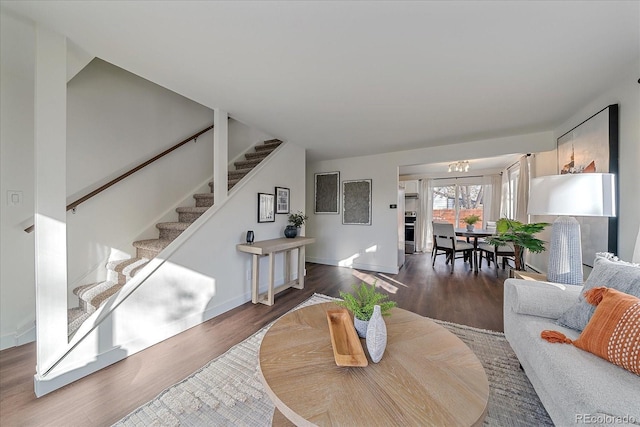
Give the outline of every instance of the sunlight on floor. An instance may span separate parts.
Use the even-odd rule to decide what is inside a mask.
[[[379,276],[380,276],[395,283],[404,287],[408,288],[409,287],[405,284],[384,274],[380,273],[379,272]]]
[[[353,270],[352,275],[353,275],[364,282],[371,285],[375,284],[376,287],[380,287],[388,292],[393,294],[397,293],[398,289],[397,287],[379,278],[368,273],[365,273],[357,270]]]
[[[351,267],[353,264],[355,259],[359,257],[360,255],[361,254],[357,253],[353,255],[340,261],[339,261],[338,265],[342,267]]]

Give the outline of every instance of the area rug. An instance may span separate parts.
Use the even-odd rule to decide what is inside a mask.
[[[155,398],[132,412],[114,425],[119,426],[270,426],[274,408],[262,385],[257,372],[259,346],[264,335],[271,325],[267,325],[246,340],[238,344],[185,379],[163,391]],[[484,330],[435,320],[458,337],[469,346],[482,363],[487,374],[490,386],[490,394],[487,415],[483,424],[489,426],[554,426],[523,371],[519,367],[519,362],[502,333]],[[294,309],[335,299],[324,295],[316,294]]]

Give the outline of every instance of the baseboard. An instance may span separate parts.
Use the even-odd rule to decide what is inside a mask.
[[[14,333],[6,335],[0,337],[0,350],[3,350],[17,346],[17,343],[16,336]]]
[[[23,330],[0,337],[0,350],[2,350],[14,347],[23,345],[35,341],[36,335],[35,325],[30,327]]]

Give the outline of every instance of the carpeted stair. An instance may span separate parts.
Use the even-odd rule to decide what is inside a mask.
[[[68,309],[68,334],[70,338],[84,321],[113,295],[120,290],[125,283],[139,272],[150,260],[156,256],[186,229],[210,207],[213,206],[213,183],[209,182],[210,193],[194,194],[195,206],[187,207],[178,207],[176,211],[178,215],[177,222],[167,222],[155,224],[159,231],[158,239],[143,240],[132,242],[136,250],[136,257],[123,260],[111,261],[106,265],[107,273],[107,280],[102,282],[79,286],[72,291],[79,298],[79,307]],[[254,152],[248,152],[244,154],[245,160],[233,162],[236,170],[228,172],[228,186],[229,190],[283,142],[274,138],[254,147]]]

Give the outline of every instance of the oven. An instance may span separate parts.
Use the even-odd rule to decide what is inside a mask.
[[[405,223],[404,221],[405,229],[405,253],[410,254],[415,253],[415,225],[417,216],[415,211],[406,211],[405,214]]]

